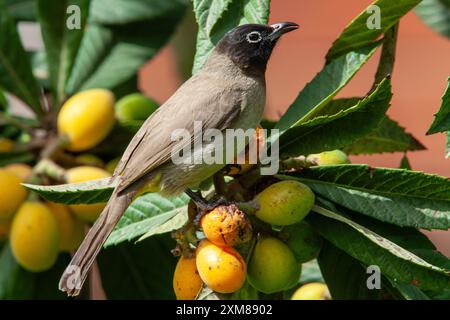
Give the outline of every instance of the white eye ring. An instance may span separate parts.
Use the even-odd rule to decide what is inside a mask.
[[[256,31],[253,31],[248,34],[247,34],[246,38],[247,42],[252,43],[257,43],[261,41],[262,39],[262,37],[260,33]],[[252,38],[255,34],[257,37],[256,39],[252,39]]]

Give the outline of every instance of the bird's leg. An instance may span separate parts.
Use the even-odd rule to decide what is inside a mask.
[[[191,199],[199,209],[203,210],[209,207],[208,201],[202,196],[200,191],[194,192],[194,191],[190,189],[186,189],[185,192]]]
[[[203,215],[207,212],[208,212],[221,205],[228,205],[231,203],[225,197],[221,196],[213,201],[209,201],[204,198],[201,194],[200,192],[194,192],[194,191],[190,189],[186,189],[185,193],[190,197],[197,207],[198,209],[198,213],[194,220],[194,221],[197,225]]]
[[[223,196],[227,196],[228,195],[227,188],[227,184],[226,184],[224,179],[224,175],[223,171],[217,171],[213,176],[213,182],[216,193]]]
[[[214,200],[210,201],[206,200],[201,194],[200,192],[194,192],[194,191],[190,189],[186,189],[185,193],[191,198],[196,205],[199,210],[204,211],[210,211],[217,207],[217,206],[230,204],[230,203],[225,197],[221,196],[218,198]]]

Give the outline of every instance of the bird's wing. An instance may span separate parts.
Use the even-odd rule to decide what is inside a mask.
[[[230,127],[241,112],[243,94],[232,85],[227,85],[212,78],[207,79],[194,76],[179,88],[173,96],[153,114],[149,117],[135,136],[127,148],[114,174],[120,176],[119,191],[122,191],[145,175],[166,162],[170,160],[174,147],[178,150],[200,138],[194,130],[194,121],[202,121],[202,129],[214,128],[221,130]],[[177,141],[171,141],[171,134],[177,129],[186,129],[191,135],[190,142],[183,138],[184,146]]]

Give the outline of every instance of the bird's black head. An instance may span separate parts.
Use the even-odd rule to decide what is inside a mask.
[[[296,29],[299,27],[296,23],[288,22],[283,22],[270,25],[256,24],[247,24],[236,27],[227,33],[220,41],[217,45],[218,52],[228,55],[233,62],[241,68],[252,73],[265,73],[266,66],[275,45],[281,36],[286,33]]]

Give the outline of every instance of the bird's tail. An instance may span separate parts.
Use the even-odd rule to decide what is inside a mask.
[[[103,245],[126,209],[133,199],[135,192],[129,192],[125,194],[118,194],[114,192],[101,214],[89,231],[61,277],[59,284],[59,289],[66,292],[70,296],[74,296],[78,295],[89,273],[90,268]]]

